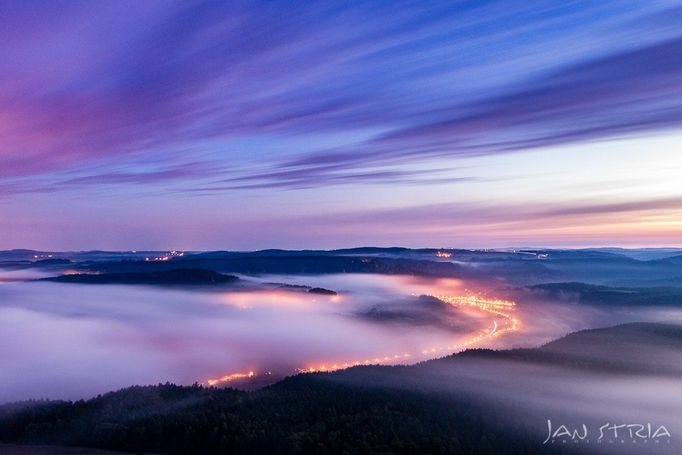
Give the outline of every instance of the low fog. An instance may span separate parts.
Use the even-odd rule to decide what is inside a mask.
[[[433,294],[461,295],[479,291],[517,301],[513,315],[520,320],[520,330],[496,337],[483,339],[471,347],[507,348],[536,346],[578,329],[611,325],[632,320],[664,320],[671,317],[671,311],[653,308],[607,311],[567,299],[553,301],[538,295],[507,288],[495,282],[465,282],[454,279],[375,275],[266,276],[241,278],[252,286],[207,290],[183,290],[144,286],[70,284],[23,280],[43,277],[40,272],[12,271],[0,274],[0,402],[37,398],[79,399],[130,385],[169,382],[189,384],[236,372],[272,372],[274,378],[293,374],[297,369],[368,360],[372,363],[409,364],[452,353],[454,344],[486,332],[495,322],[501,327],[504,321],[474,308],[450,306],[427,296]],[[338,291],[338,295],[315,295],[280,284],[317,286]],[[509,387],[524,387],[527,381],[511,378]]]
[[[410,353],[410,357],[401,357],[401,361],[415,362],[432,356],[420,354],[423,350],[447,346],[458,339],[486,328],[490,320],[474,311],[448,309],[432,303],[427,305],[419,297],[421,289],[401,279],[376,276],[350,276],[300,277],[272,276],[244,280],[254,285],[214,290],[181,290],[147,286],[89,285],[20,280],[43,277],[40,273],[22,271],[2,272],[3,281],[0,285],[0,360],[3,366],[0,376],[0,402],[34,398],[78,399],[134,384],[151,384],[168,381],[186,385],[235,372],[255,371],[259,373],[272,372],[275,378],[294,374],[296,369],[338,363],[362,361]],[[340,290],[339,295],[318,295],[283,287],[276,283],[315,285]],[[388,319],[367,317],[375,310],[406,316]],[[449,284],[454,292],[461,283],[454,282]]]

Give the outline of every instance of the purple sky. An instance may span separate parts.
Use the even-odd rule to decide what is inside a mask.
[[[0,248],[80,249],[113,248],[253,249],[378,245],[490,247],[516,245],[580,246],[585,245],[682,245],[682,159],[678,150],[682,142],[682,6],[677,2],[542,2],[230,2],[150,1],[141,2],[29,1],[0,3]]]

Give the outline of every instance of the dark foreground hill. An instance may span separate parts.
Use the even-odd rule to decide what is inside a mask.
[[[99,449],[56,446],[31,446],[7,444],[0,444],[0,454],[5,455],[126,455],[121,452],[104,451]]]
[[[134,387],[77,402],[39,401],[0,406],[0,442],[81,446],[140,453],[195,454],[260,453],[432,453],[495,454],[590,453],[595,447],[571,444],[544,445],[547,418],[571,422],[588,422],[601,412],[609,419],[656,419],[675,433],[680,416],[674,385],[682,382],[682,326],[654,324],[630,324],[607,329],[579,332],[536,349],[519,349],[508,351],[474,350],[414,366],[392,367],[359,367],[335,373],[298,375],[257,391],[166,385]],[[677,453],[668,438],[656,446],[656,452],[642,452],[643,446],[616,447],[616,453]],[[639,399],[638,380],[657,391]]]

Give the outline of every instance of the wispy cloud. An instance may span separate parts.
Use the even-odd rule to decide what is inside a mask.
[[[416,245],[448,244],[456,246],[466,242],[468,246],[492,245],[499,246],[512,246],[517,240],[537,245],[556,243],[559,239],[567,244],[583,245],[617,243],[626,240],[645,244],[647,239],[675,243],[679,242],[680,216],[682,212],[682,197],[606,203],[598,203],[582,200],[573,200],[537,203],[497,203],[465,202],[407,206],[369,210],[329,211],[318,214],[293,218],[282,223],[299,228],[303,226],[328,233],[330,237],[343,234],[349,238],[374,235],[381,244],[395,244],[406,243],[407,239],[420,239],[422,243],[410,243]],[[655,224],[662,220],[667,220],[665,229]]]
[[[552,2],[524,5],[437,2],[376,4],[257,5],[237,2],[144,2],[97,8],[76,1],[63,10],[31,4],[11,6],[0,25],[11,37],[0,48],[5,66],[0,76],[4,89],[0,97],[0,178],[58,177],[60,172],[80,170],[82,176],[69,182],[83,186],[104,181],[126,185],[209,178],[214,174],[164,169],[99,174],[89,169],[103,160],[145,165],[143,157],[150,151],[182,155],[189,145],[226,163],[235,161],[245,166],[224,172],[225,188],[308,187],[363,181],[401,181],[409,178],[389,167],[420,163],[433,158],[491,154],[679,126],[682,102],[682,37],[673,24],[681,11],[641,2],[628,9],[611,2],[558,5]],[[243,152],[229,140],[265,137],[282,150],[263,161]],[[300,145],[310,134],[347,137],[362,133],[360,141],[340,139],[338,145],[302,152]],[[20,186],[4,185],[4,193]]]
[[[105,236],[83,233],[86,225],[112,236],[105,246],[128,245],[132,226],[152,242],[161,242],[157,221],[163,219],[172,242],[202,233],[202,247],[224,241],[227,224],[238,246],[302,245],[315,236],[320,246],[339,245],[334,239],[353,238],[362,243],[383,243],[388,231],[397,231],[394,241],[412,244],[461,236],[516,240],[539,236],[589,235],[604,238],[631,221],[643,225],[627,228],[673,240],[679,225],[665,210],[677,211],[673,144],[652,151],[663,164],[647,167],[649,175],[636,175],[637,169],[613,158],[614,171],[598,162],[599,175],[584,171],[557,146],[607,140],[667,134],[682,127],[682,7],[664,2],[575,1],[492,2],[466,1],[318,2],[314,3],[170,0],[121,1],[104,4],[85,1],[7,3],[0,7],[0,159],[1,242],[12,248],[18,242],[40,245],[68,241],[71,247],[91,247]],[[115,216],[117,227],[107,231],[108,219]],[[255,245],[256,234],[272,243]],[[577,176],[561,174],[568,166]],[[602,157],[617,155],[601,148]]]

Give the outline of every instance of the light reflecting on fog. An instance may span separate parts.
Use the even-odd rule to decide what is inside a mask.
[[[586,308],[560,304],[519,302],[513,316],[522,322],[522,330],[496,337],[485,336],[492,330],[503,329],[504,319],[469,305],[452,305],[420,295],[459,295],[482,291],[481,283],[471,287],[459,280],[376,275],[283,276],[243,277],[252,285],[221,290],[181,290],[142,286],[90,285],[15,281],[19,272],[2,272],[0,291],[0,402],[29,398],[79,398],[135,384],[148,384],[168,381],[186,384],[237,373],[274,371],[279,375],[293,374],[296,370],[368,360],[372,363],[408,363],[449,354],[474,336],[476,346],[499,347],[534,345],[588,324],[596,318]],[[307,293],[304,288],[282,287],[278,283],[324,287],[340,292],[337,296]]]
[[[57,398],[78,398],[133,384],[165,382],[192,383],[231,371],[272,370],[291,375],[300,366],[330,358],[374,357],[377,353],[419,350],[452,341],[485,327],[488,321],[477,313],[463,311],[438,321],[441,315],[439,308],[423,309],[416,295],[431,289],[423,283],[411,283],[408,278],[358,275],[311,277],[262,277],[254,281],[322,286],[341,291],[337,296],[312,294],[296,288],[283,288],[270,284],[265,291],[248,288],[221,291],[209,290],[188,291],[141,286],[98,286],[14,280],[22,278],[39,278],[41,274],[3,271],[0,289],[0,357],[3,367],[0,376],[0,401],[42,397]],[[402,316],[384,320],[376,314]],[[451,290],[459,285],[453,280],[448,285]]]

